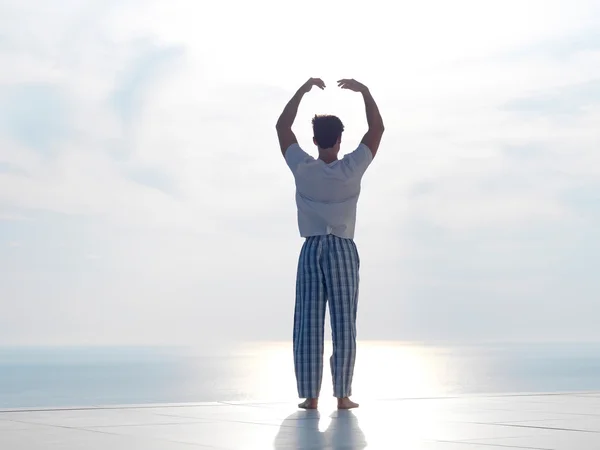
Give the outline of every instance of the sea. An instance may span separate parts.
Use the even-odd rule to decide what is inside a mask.
[[[0,347],[0,409],[69,407],[169,403],[244,401],[252,402],[296,400],[296,394],[291,343],[287,342],[253,342],[227,345],[210,344],[210,348],[160,346],[56,347]],[[520,393],[593,391],[600,390],[600,343],[525,343],[464,345],[426,344],[399,342],[366,341],[359,343],[353,384],[354,396],[358,399],[435,398],[452,396]],[[326,344],[322,395],[332,395],[328,356],[331,352],[331,343]]]

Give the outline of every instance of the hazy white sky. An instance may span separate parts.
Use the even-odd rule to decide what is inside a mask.
[[[384,116],[387,131],[377,157],[364,179],[356,236],[362,260],[359,337],[365,339],[439,340],[600,339],[600,280],[597,273],[600,260],[600,9],[598,1],[570,0],[370,2],[285,2],[270,0],[220,2],[127,0],[4,0],[0,10],[0,344],[207,343],[210,338],[291,339],[296,261],[302,242],[297,232],[293,180],[280,154],[274,129],[276,118],[295,89],[310,76],[322,77],[330,88],[309,94],[301,108],[295,129],[302,145],[312,152],[310,118],[315,112],[338,114],[346,125],[342,152],[352,151],[366,127],[361,96],[337,90],[335,80],[347,76],[369,84]]]

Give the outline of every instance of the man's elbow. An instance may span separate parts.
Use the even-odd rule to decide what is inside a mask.
[[[370,131],[371,131],[376,134],[380,134],[381,135],[385,131],[385,127],[382,121],[369,127]]]

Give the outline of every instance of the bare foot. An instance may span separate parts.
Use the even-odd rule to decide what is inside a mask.
[[[338,401],[338,409],[341,409],[346,410],[355,408],[359,407],[359,404],[352,401],[347,397],[343,398],[339,398]]]
[[[309,399],[311,398],[307,399],[303,402],[298,405],[299,408],[308,410],[317,409],[318,403],[318,399]]]

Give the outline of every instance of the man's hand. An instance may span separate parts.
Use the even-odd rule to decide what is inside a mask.
[[[322,90],[326,88],[325,84],[322,79],[318,78],[310,78],[307,82],[303,84],[299,90],[299,91],[303,93],[309,93],[313,86],[317,86],[318,87]]]
[[[338,80],[338,86],[343,89],[347,89],[355,92],[359,92],[363,93],[368,91],[368,88],[363,84],[353,79],[340,79],[342,80]]]

